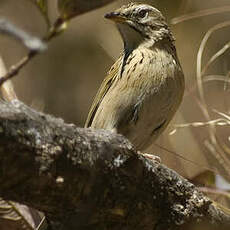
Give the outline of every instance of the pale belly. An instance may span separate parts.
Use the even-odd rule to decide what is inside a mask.
[[[131,120],[129,115],[128,120],[121,122],[117,127],[117,132],[122,134],[128,138],[135,146],[139,150],[143,151],[144,150],[155,141],[168,125],[179,106],[181,99],[181,93],[176,90],[171,88],[172,89],[168,91],[162,90],[162,92],[151,95],[145,98],[139,106],[134,106],[134,111],[136,111],[132,113],[133,118],[132,116]]]
[[[154,142],[167,126],[170,121],[177,110],[181,102],[184,90],[184,79],[182,71],[179,65],[177,65],[173,56],[161,49],[155,49],[154,52],[150,50],[144,51],[149,53],[146,59],[142,59],[142,52],[138,50],[134,52],[135,58],[131,59],[130,64],[132,68],[125,68],[121,78],[111,86],[109,90],[100,103],[92,123],[90,127],[112,130],[124,135],[126,137],[135,145],[137,149],[143,151],[151,144]]]

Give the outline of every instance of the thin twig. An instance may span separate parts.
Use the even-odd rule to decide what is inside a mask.
[[[178,17],[176,17],[171,20],[171,24],[175,25],[176,24],[189,20],[205,16],[214,15],[212,14],[217,14],[221,13],[228,12],[230,11],[230,6],[225,6],[221,7],[212,9],[208,9],[199,11],[193,13],[182,15]]]
[[[19,28],[7,20],[3,18],[0,18],[0,32],[1,34],[5,34],[14,38],[15,39],[19,40],[22,43],[30,50],[43,51],[47,48],[45,43],[40,39],[31,35],[28,33]]]
[[[37,50],[30,50],[28,54],[24,57],[17,63],[11,67],[9,71],[3,76],[0,79],[0,87],[1,87],[3,83],[12,78],[19,73],[19,71],[35,57],[40,52]],[[48,42],[58,35],[60,32],[64,30],[65,26],[65,23],[62,19],[58,18],[54,24],[54,25],[50,30],[46,36],[42,39],[43,41]],[[62,26],[63,24],[64,26]]]
[[[0,87],[1,87],[3,83],[10,79],[14,76],[18,74],[19,72],[31,59],[39,53],[36,51],[30,51],[27,56],[26,56],[20,60],[17,64],[13,65],[10,69],[4,76],[0,78]]]

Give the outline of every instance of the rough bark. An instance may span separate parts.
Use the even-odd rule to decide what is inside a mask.
[[[143,230],[156,229],[160,230],[173,229],[197,229],[198,225],[202,229],[230,229],[230,216],[218,209],[209,199],[199,192],[193,185],[173,171],[161,164],[155,163],[139,155],[128,140],[122,136],[103,130],[95,130],[79,128],[73,125],[65,124],[62,119],[58,119],[35,111],[18,101],[13,101],[12,104],[0,101],[0,197],[22,203],[42,211],[46,214],[51,228],[56,229],[77,229],[84,230],[99,229],[118,230],[139,229]]]

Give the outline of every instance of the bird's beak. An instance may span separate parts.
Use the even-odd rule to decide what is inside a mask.
[[[104,18],[105,17],[107,19],[109,19],[115,22],[122,23],[123,23],[127,20],[126,19],[123,15],[120,14],[122,13],[116,12],[112,12],[105,14]]]

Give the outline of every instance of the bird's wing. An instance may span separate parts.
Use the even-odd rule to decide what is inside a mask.
[[[117,76],[119,73],[121,68],[122,62],[122,55],[114,64],[109,71],[107,76],[103,81],[95,97],[92,105],[88,114],[88,115],[87,119],[85,123],[85,127],[90,127],[91,125],[97,110],[101,102],[108,91],[113,84],[116,79],[118,79]]]

